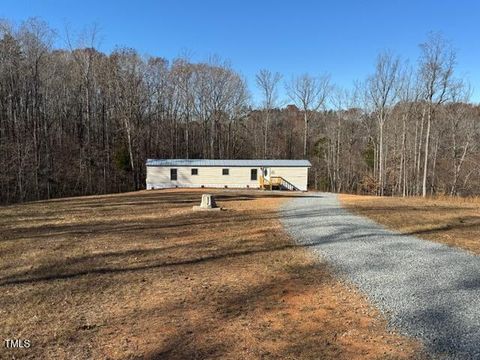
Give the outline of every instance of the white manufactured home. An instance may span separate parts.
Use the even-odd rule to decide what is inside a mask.
[[[311,165],[308,160],[203,160],[181,159],[147,159],[146,164],[146,189],[176,188],[174,187],[236,188],[273,189],[307,191],[308,170]]]

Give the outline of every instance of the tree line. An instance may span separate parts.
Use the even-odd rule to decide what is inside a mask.
[[[145,180],[145,159],[150,158],[223,158],[233,159],[266,158],[309,159],[312,163],[309,182],[312,188],[328,191],[410,196],[435,194],[470,195],[480,193],[480,108],[469,101],[470,90],[464,79],[458,78],[455,73],[456,59],[453,47],[438,34],[431,34],[420,47],[422,53],[414,66],[390,52],[380,54],[369,78],[356,83],[352,90],[341,89],[333,84],[329,76],[304,74],[288,78],[266,69],[257,72],[255,84],[262,102],[254,107],[246,81],[228,62],[216,57],[203,62],[195,62],[185,56],[170,61],[160,57],[139,55],[133,48],[119,48],[107,55],[95,48],[95,30],[74,41],[67,36],[65,49],[54,48],[56,33],[42,20],[30,19],[16,27],[3,20],[0,24],[0,203],[8,203],[68,196],[108,193],[143,189]],[[283,88],[286,95],[284,99],[278,95]]]

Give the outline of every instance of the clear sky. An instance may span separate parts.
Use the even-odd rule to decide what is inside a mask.
[[[308,72],[312,74],[330,73],[334,83],[350,88],[354,80],[362,80],[372,71],[377,53],[386,48],[415,63],[419,53],[419,45],[430,31],[439,31],[452,42],[458,53],[457,75],[467,76],[474,90],[473,101],[480,102],[480,0],[435,0],[309,1],[258,1],[200,0],[196,1],[98,0],[63,1],[59,0],[0,0],[0,16],[18,23],[30,17],[40,17],[61,34],[67,26],[77,32],[96,23],[100,31],[100,51],[109,52],[119,45],[137,49],[141,54],[161,56],[170,59],[187,52],[193,60],[202,61],[215,54],[231,61],[232,66],[246,77],[253,95],[257,99],[254,80],[255,73],[262,68],[281,72],[287,80],[293,75]],[[61,38],[55,46],[66,46]]]

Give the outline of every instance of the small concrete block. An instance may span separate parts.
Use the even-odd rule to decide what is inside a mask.
[[[216,208],[216,203],[213,195],[209,194],[202,194],[202,197],[200,206],[206,208]]]
[[[219,211],[222,209],[218,207],[217,208],[216,203],[214,197],[210,194],[203,194],[200,206],[193,206],[193,210],[196,211]]]

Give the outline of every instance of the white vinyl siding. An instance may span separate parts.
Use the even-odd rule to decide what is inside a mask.
[[[254,188],[259,188],[259,181],[250,181],[250,172],[251,168],[235,167],[229,168],[229,175],[223,175],[223,167],[198,167],[198,175],[191,175],[191,168],[187,167],[177,167],[177,181],[170,181],[170,167],[147,166],[147,188],[191,187],[199,187],[203,186],[208,187],[233,187],[244,188],[248,186]]]
[[[178,167],[147,166],[147,189],[153,189],[179,187],[210,187],[223,188],[226,186],[230,188],[259,188],[259,177],[262,173],[261,168],[257,168],[258,180],[251,180],[251,173],[252,167],[229,167],[229,175],[223,175],[223,171],[226,167]],[[278,176],[282,177],[300,190],[307,191],[307,185],[308,167],[281,167],[275,168],[271,168],[270,176]],[[170,180],[170,169],[177,169],[177,181]],[[198,169],[198,175],[191,175],[191,168]]]
[[[275,168],[271,168],[270,176],[273,177],[280,176],[300,190],[303,191],[307,191],[308,171],[308,167],[283,167],[277,168],[273,167]]]

